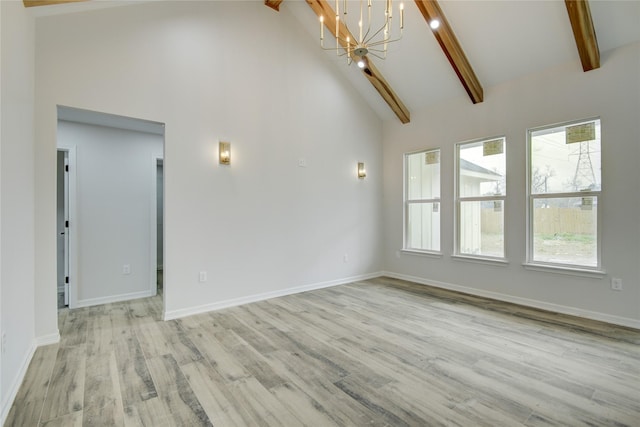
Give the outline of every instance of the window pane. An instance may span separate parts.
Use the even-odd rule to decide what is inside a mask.
[[[427,199],[436,199],[440,197],[440,150],[430,150],[432,151],[423,152],[407,155],[407,193],[408,200]]]
[[[504,257],[504,216],[503,203],[500,199],[493,201],[473,201],[460,203],[460,223],[459,250],[461,254],[478,255],[498,257]]]
[[[415,249],[440,251],[440,203],[413,203],[408,205],[407,232],[406,244],[408,249]]]
[[[583,197],[579,198],[547,198],[534,200],[533,221],[533,257],[535,261],[595,267],[598,263],[597,258],[597,197]]]
[[[459,145],[459,197],[466,197],[483,196],[494,195],[504,195],[506,190],[505,180],[506,170],[504,143],[504,138],[463,144]]]
[[[531,170],[530,181],[532,194],[555,193],[564,193],[580,191],[599,191],[601,187],[601,162],[600,120],[534,131],[531,134]]]

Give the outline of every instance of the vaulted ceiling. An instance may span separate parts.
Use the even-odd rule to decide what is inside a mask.
[[[333,61],[382,119],[396,117],[403,123],[409,123],[411,111],[424,108],[452,97],[465,96],[473,103],[481,103],[488,96],[486,88],[566,62],[577,61],[577,72],[590,72],[606,65],[606,51],[640,40],[640,1],[596,0],[529,0],[490,1],[480,0],[405,0],[405,28],[402,40],[391,45],[385,61],[369,56],[367,66],[362,70],[336,57],[335,52],[327,54],[327,61]],[[327,34],[335,35],[334,0],[264,0],[264,4],[278,13],[293,15],[314,39],[319,37],[318,16],[324,16]],[[49,5],[81,1],[77,0],[24,0],[25,6]],[[435,17],[442,23],[438,29],[432,30],[428,24]],[[340,31],[345,36],[348,31],[341,22]]]
[[[606,53],[600,59],[600,53],[640,40],[640,1],[561,1],[516,0],[500,1],[468,0],[405,0],[405,27],[403,39],[391,47],[386,60],[373,60],[373,62],[410,113],[453,97],[466,96],[472,103],[480,103],[492,95],[487,89],[498,84],[566,62],[576,61],[577,73],[606,66]],[[355,66],[348,67],[329,53],[328,60],[336,61],[340,68],[383,119],[398,116],[370,86]],[[284,0],[280,6],[281,13],[288,10],[297,17],[313,38],[318,36],[317,16],[306,3],[314,1]],[[436,31],[430,29],[428,21],[437,16],[445,17],[445,22]]]

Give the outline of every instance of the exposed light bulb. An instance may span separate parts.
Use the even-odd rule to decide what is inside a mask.
[[[366,65],[364,60],[363,59],[359,59],[357,62],[358,67],[362,69],[362,68],[366,67],[364,66]]]
[[[440,26],[440,24],[439,20],[435,19],[434,19],[430,22],[429,26],[430,24],[431,29],[435,30],[436,29]]]

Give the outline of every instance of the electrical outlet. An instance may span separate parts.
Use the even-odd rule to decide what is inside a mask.
[[[5,332],[2,333],[1,346],[1,352],[4,354],[6,352],[7,346],[7,336]]]
[[[122,272],[124,275],[128,275],[131,274],[131,266],[128,264],[124,264],[123,267]]]
[[[206,282],[207,280],[207,272],[205,271],[200,271],[199,274],[199,282],[202,283]]]
[[[349,256],[346,252],[343,256],[343,261],[344,263],[348,263],[349,261]]]
[[[298,161],[298,167],[307,167],[307,162],[305,158],[299,158]]]
[[[622,283],[622,279],[618,278],[611,278],[611,289],[617,291],[622,291],[623,289]]]

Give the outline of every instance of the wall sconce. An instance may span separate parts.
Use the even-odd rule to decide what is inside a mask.
[[[362,179],[366,177],[366,170],[363,162],[359,162],[357,168],[357,175],[359,179]]]
[[[229,165],[230,163],[230,143],[228,142],[224,142],[220,141],[219,144],[219,162],[220,164]]]

